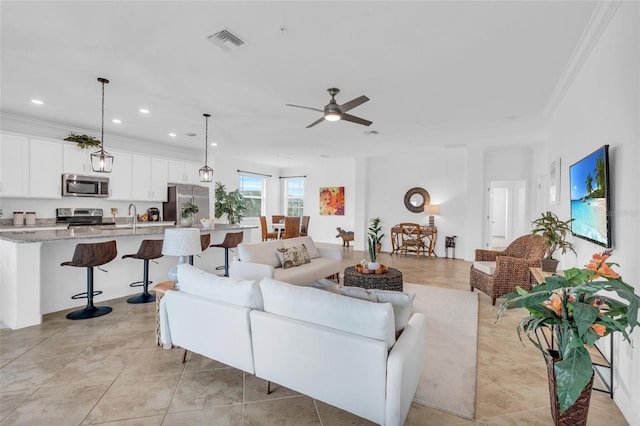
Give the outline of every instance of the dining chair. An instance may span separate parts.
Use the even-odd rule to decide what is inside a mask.
[[[278,232],[269,232],[268,226],[267,223],[266,216],[260,216],[261,229],[262,235],[262,242],[266,241],[270,239],[277,239],[278,237]]]
[[[300,237],[300,217],[288,216],[284,218],[284,231],[282,239]]]
[[[308,236],[308,228],[309,224],[310,216],[302,216],[300,230],[300,236]]]
[[[272,223],[283,223],[285,218],[285,216],[283,215],[272,215]]]
[[[424,244],[421,235],[420,225],[416,223],[400,223],[400,254],[406,254],[409,252],[415,253],[417,257],[424,251]]]

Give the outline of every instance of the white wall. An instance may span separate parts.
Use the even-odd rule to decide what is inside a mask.
[[[635,2],[622,2],[552,116],[549,131],[549,152],[562,158],[561,179],[561,204],[552,208],[561,217],[570,217],[568,166],[606,143],[610,145],[610,179],[612,195],[612,230],[615,249],[611,260],[620,264],[619,271],[627,283],[635,287],[636,293],[640,293],[640,265],[638,261],[640,228],[640,201],[638,187],[640,180],[640,63],[640,4]],[[614,398],[630,425],[640,423],[640,329],[633,333],[634,349],[618,334],[616,338],[614,360],[615,365]],[[577,259],[571,254],[563,257],[561,267],[583,266],[593,253],[603,251],[601,247],[583,240],[576,240]]]
[[[317,242],[342,245],[342,239],[336,238],[337,232],[337,227],[350,231],[354,231],[354,227],[358,216],[363,214],[357,203],[357,192],[362,190],[356,187],[356,171],[355,160],[348,158],[322,158],[312,167],[282,169],[282,176],[293,176],[306,175],[305,182],[304,215],[310,216],[309,233],[313,240]],[[345,204],[344,215],[319,215],[319,190],[323,187],[340,187],[345,186]]]
[[[465,211],[466,187],[466,153],[464,149],[454,149],[434,148],[419,157],[416,152],[400,153],[393,158],[383,157],[372,157],[366,161],[367,194],[366,199],[366,219],[361,229],[357,229],[356,238],[364,248],[364,238],[371,218],[380,216],[384,234],[382,252],[391,251],[390,229],[393,225],[404,222],[428,223],[428,216],[423,213],[414,213],[405,208],[404,201],[405,192],[414,187],[422,187],[430,194],[431,204],[440,204],[440,215],[435,217],[435,225],[439,228],[435,251],[438,256],[444,256],[444,244],[445,236],[457,235],[456,256],[460,258],[464,254],[467,243],[464,225],[466,215],[476,213]]]

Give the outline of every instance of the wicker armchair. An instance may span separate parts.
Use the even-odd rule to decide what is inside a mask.
[[[539,235],[525,235],[516,239],[503,251],[480,249],[475,250],[475,261],[470,270],[470,286],[472,292],[476,288],[488,295],[492,298],[492,304],[495,305],[496,299],[505,294],[515,291],[517,286],[530,290],[531,286],[530,273],[530,267],[538,267],[540,259],[545,255],[546,246],[543,237]]]

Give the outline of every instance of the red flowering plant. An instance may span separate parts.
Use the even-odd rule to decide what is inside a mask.
[[[517,292],[504,295],[506,301],[499,307],[498,320],[507,309],[526,308],[530,314],[519,323],[517,330],[521,341],[523,332],[543,354],[547,354],[552,350],[556,350],[555,356],[559,359],[554,365],[558,400],[561,413],[574,404],[583,389],[590,381],[593,373],[591,359],[586,346],[592,347],[598,339],[613,332],[621,332],[626,340],[630,342],[629,335],[635,326],[640,325],[638,321],[638,310],[640,306],[640,297],[634,293],[634,288],[624,282],[619,274],[612,269],[613,263],[607,262],[612,252],[608,250],[602,253],[594,254],[590,262],[584,269],[572,268],[564,271],[563,276],[555,274],[546,278],[544,283],[533,288],[530,292],[518,287]],[[542,347],[539,332],[551,337],[554,344],[552,348]]]

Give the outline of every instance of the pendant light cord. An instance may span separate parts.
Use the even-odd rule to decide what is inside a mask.
[[[208,167],[208,120],[210,116],[210,114],[203,114],[205,117],[205,163],[205,167]]]

